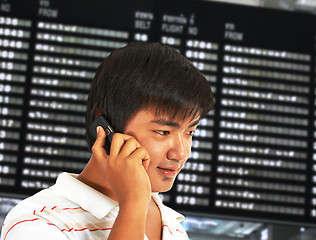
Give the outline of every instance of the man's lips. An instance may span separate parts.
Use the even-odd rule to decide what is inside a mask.
[[[157,167],[160,173],[167,177],[172,177],[176,176],[176,173],[177,175],[179,169],[181,168],[179,167]]]
[[[174,166],[159,166],[156,168],[168,170],[178,171],[179,170],[181,166],[177,165],[172,165]]]

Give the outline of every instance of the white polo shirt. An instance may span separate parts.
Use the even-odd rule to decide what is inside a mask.
[[[118,203],[76,179],[76,175],[72,175],[67,173],[62,173],[57,179],[56,184],[24,200],[11,210],[6,218],[2,229],[1,240],[23,240],[27,239],[38,240],[99,240],[103,240],[107,239],[118,214],[119,208]],[[168,240],[175,239],[180,240],[189,239],[186,233],[180,222],[185,218],[180,214],[164,205],[157,193],[152,193],[153,198],[160,210],[162,218],[162,240]],[[146,235],[143,239],[147,240]]]

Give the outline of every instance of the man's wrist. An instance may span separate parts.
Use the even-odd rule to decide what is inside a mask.
[[[142,199],[137,199],[139,200],[133,199],[135,200],[129,201],[130,200],[123,201],[119,203],[120,210],[135,211],[141,211],[143,208],[144,212],[147,212],[149,206],[150,200]]]

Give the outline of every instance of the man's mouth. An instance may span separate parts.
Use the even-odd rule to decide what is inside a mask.
[[[165,167],[167,168],[161,167],[157,167],[160,173],[167,177],[172,177],[176,176],[177,173],[179,168],[175,168],[171,167],[173,168],[169,167],[171,168]]]

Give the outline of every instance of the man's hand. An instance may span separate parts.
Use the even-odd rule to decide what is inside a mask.
[[[119,203],[120,207],[122,207],[126,204],[131,203],[135,204],[136,203],[148,205],[151,197],[151,187],[149,179],[145,169],[148,167],[150,160],[147,150],[141,146],[137,140],[131,136],[123,134],[117,133],[113,136],[110,153],[110,156],[107,155],[104,147],[106,135],[102,127],[98,127],[98,131],[97,138],[92,148],[93,155],[99,163],[106,179],[110,185],[113,192]]]
[[[151,198],[151,186],[150,181],[145,169],[148,167],[150,160],[148,152],[142,147],[136,139],[128,135],[116,133],[113,137],[110,152],[110,156],[108,156],[104,148],[106,135],[102,127],[98,127],[98,131],[97,138],[92,148],[93,158],[98,161],[97,166],[100,166],[99,173],[103,175],[109,184],[114,195],[119,204],[120,209],[110,234],[108,240],[123,240],[128,239],[143,240],[145,235],[145,228],[148,209]]]

